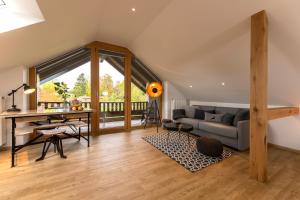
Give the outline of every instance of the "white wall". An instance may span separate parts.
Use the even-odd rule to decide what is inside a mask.
[[[6,124],[5,119],[0,119],[0,148],[5,142],[6,144]],[[0,112],[3,112],[5,109],[5,105],[4,100],[1,96],[0,101]]]
[[[300,115],[296,115],[298,116],[293,116],[269,121],[268,141],[270,143],[289,148],[297,150],[300,150]],[[209,105],[225,107],[249,108],[249,104],[224,103],[214,102],[191,101],[190,101],[190,105]],[[282,105],[278,106],[273,105],[269,105],[269,107],[282,107]]]
[[[298,116],[293,116],[280,119],[273,120],[269,122],[269,133],[268,138],[270,143],[297,150],[300,150],[300,115],[296,115]]]
[[[12,104],[12,98],[7,95],[7,94],[11,92],[11,90],[15,89],[24,83],[27,83],[28,79],[28,71],[26,67],[20,66],[21,67],[10,68],[9,70],[1,71],[0,74],[0,97],[4,97],[4,101],[1,103],[4,103],[4,109],[8,109]],[[2,121],[1,126],[5,126],[6,133],[2,133],[1,135],[2,139],[2,143],[0,143],[0,146],[5,145],[9,146],[11,143],[11,133],[10,135],[11,127],[11,123],[9,120],[3,121],[5,120],[1,119]],[[15,95],[15,103],[17,107],[23,110],[28,108],[27,107],[28,97],[24,94],[22,90],[19,90]],[[17,144],[24,142],[25,138],[22,136],[18,136],[16,139]],[[23,124],[18,124],[19,127],[23,126]]]
[[[0,91],[0,95],[1,97],[5,97],[5,100],[7,108],[11,106],[12,100],[12,98],[7,96],[7,94],[11,92],[11,90],[15,89],[21,85],[25,82],[27,82],[27,72],[26,68],[21,66],[22,67],[17,67],[9,69],[10,70],[2,71],[0,73],[0,86],[1,84]],[[15,95],[15,101],[16,105],[20,108],[24,107],[26,102],[25,97],[25,96],[22,91],[18,91]]]
[[[183,108],[183,106],[187,105],[187,100],[183,94],[180,91],[175,88],[173,84],[167,81],[164,81],[163,84],[164,91],[163,94],[163,114],[162,112],[163,118],[170,119],[172,118],[172,109],[176,109]]]

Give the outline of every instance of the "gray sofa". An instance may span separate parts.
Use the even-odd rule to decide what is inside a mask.
[[[179,109],[173,110],[173,119],[176,121],[193,125],[194,129],[191,133],[200,136],[205,136],[217,139],[221,141],[224,144],[231,147],[241,151],[247,150],[249,147],[249,111],[250,110],[246,109],[227,107],[200,106],[199,106],[188,106],[183,109]],[[206,111],[217,114],[224,114],[228,115],[232,117],[232,123],[227,123],[207,121],[199,118],[198,112]],[[197,111],[197,116],[194,115]]]

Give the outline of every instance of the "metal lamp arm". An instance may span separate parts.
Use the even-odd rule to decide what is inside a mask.
[[[11,91],[12,92],[7,95],[10,96],[16,92],[23,87],[27,86],[25,85],[27,84],[23,84],[16,89]]]

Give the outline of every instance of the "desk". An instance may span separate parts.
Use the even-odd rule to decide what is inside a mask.
[[[88,129],[87,134],[88,134],[87,138],[83,137],[87,140],[88,144],[88,148],[89,146],[90,126],[90,115],[93,111],[94,110],[73,111],[61,109],[52,109],[50,110],[46,110],[42,112],[37,112],[39,111],[34,110],[19,112],[4,112],[0,114],[0,117],[11,120],[12,129],[11,132],[12,139],[11,154],[11,167],[15,167],[15,156],[16,152],[27,146],[33,145],[41,143],[42,142],[35,142],[40,136],[38,136],[32,139],[24,144],[20,145],[16,145],[16,121],[18,120],[22,121],[22,119],[30,119],[46,117],[53,115],[58,115],[71,116],[71,118],[76,118],[76,115],[83,116],[83,115],[87,115],[87,120]],[[82,117],[78,117],[78,119],[80,118]]]

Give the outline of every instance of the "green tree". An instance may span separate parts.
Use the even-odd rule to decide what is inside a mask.
[[[111,76],[107,74],[103,75],[105,76],[100,77],[100,83],[99,92],[101,101],[110,101],[112,94],[113,96],[114,90],[113,81]]]
[[[86,96],[91,96],[91,83],[92,82],[88,81],[87,91],[86,92]]]
[[[136,102],[147,101],[147,96],[145,92],[144,92],[134,84],[132,82],[131,84],[131,100],[132,102]]]
[[[113,94],[111,96],[110,101],[117,102],[122,102],[124,101],[124,97],[125,93],[124,94],[125,85],[124,81],[120,81],[122,82],[117,82],[114,88],[113,89]]]
[[[76,81],[75,85],[72,91],[70,92],[75,95],[74,96],[78,97],[82,96],[86,96],[88,93],[88,89],[89,89],[88,85],[88,81],[85,76],[84,73],[81,73],[78,77]]]
[[[55,89],[55,85],[53,80],[51,81],[49,81],[41,85],[40,86],[39,101],[57,102],[63,101],[62,100],[62,98],[56,93]]]

